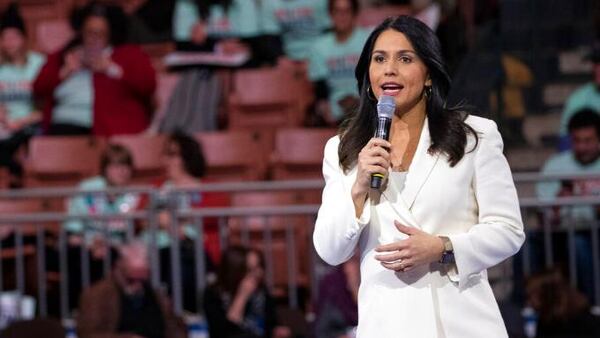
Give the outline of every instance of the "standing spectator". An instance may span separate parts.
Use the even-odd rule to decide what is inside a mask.
[[[12,3],[0,19],[0,166],[8,167],[11,177],[11,186],[21,186],[22,166],[13,158],[20,146],[26,144],[29,138],[38,132],[41,113],[35,109],[32,98],[32,83],[44,62],[44,57],[40,54],[28,50],[27,46],[25,26],[22,18],[19,13],[16,3]]]
[[[230,247],[224,252],[216,283],[207,287],[204,293],[204,308],[208,322],[211,337],[229,338],[284,337],[289,337],[289,329],[282,327],[276,327],[275,304],[264,283],[264,259],[258,251],[239,247]]]
[[[356,91],[357,85],[354,75],[354,71],[365,41],[368,36],[368,32],[356,26],[356,20],[359,10],[358,0],[328,0],[328,6],[334,28],[333,32],[325,34],[317,40],[313,47],[309,60],[309,79],[314,82],[315,94],[317,101],[317,111],[323,118],[328,126],[336,126],[358,105],[358,99]]]
[[[148,256],[146,247],[138,242],[121,247],[120,255],[112,274],[85,291],[81,298],[77,320],[78,336],[82,338],[104,337],[109,338],[181,338],[186,337],[185,326],[181,320],[175,317],[171,310],[167,299],[151,288],[148,282],[149,274]]]
[[[583,108],[588,108],[596,112],[600,112],[600,42],[593,47],[592,53],[588,56],[593,65],[593,71],[594,81],[586,84],[578,89],[570,95],[565,104],[563,112],[561,116],[559,134],[561,138],[560,150],[564,150],[569,148],[569,133],[568,124],[573,115]]]
[[[587,108],[574,114],[569,122],[568,127],[572,149],[553,156],[545,164],[542,170],[542,174],[562,174],[566,175],[589,174],[600,174],[600,114]],[[591,206],[574,206],[568,207],[556,208],[553,221],[561,227],[566,228],[573,226],[578,230],[575,235],[577,272],[581,290],[589,297],[593,296],[592,257],[591,241],[589,229],[592,223],[597,221],[598,209]],[[564,196],[600,196],[600,179],[576,179],[561,182],[555,181],[540,182],[536,187],[537,197],[543,200],[552,200],[557,197]]]
[[[308,59],[311,47],[319,36],[330,27],[330,19],[327,12],[327,2],[324,0],[263,0],[261,3],[261,23],[262,29],[265,34],[280,35],[282,40],[284,53],[287,57],[293,60],[299,61]]]
[[[156,84],[155,73],[148,56],[136,46],[123,44],[126,39],[126,18],[119,7],[101,5],[93,2],[74,13],[73,24],[79,36],[61,51],[50,56],[34,84],[34,93],[45,102],[44,122],[47,133],[68,135],[79,134],[91,134],[105,136],[143,132],[149,125],[151,114],[150,106]]]

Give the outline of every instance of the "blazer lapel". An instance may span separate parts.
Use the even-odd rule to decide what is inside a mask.
[[[431,144],[431,140],[428,125],[428,120],[426,117],[414,157],[409,168],[404,189],[401,193],[401,197],[410,210],[421,188],[428,178],[436,164],[439,158],[439,154],[431,155],[428,151]]]

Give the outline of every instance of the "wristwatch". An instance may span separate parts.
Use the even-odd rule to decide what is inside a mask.
[[[455,260],[452,243],[448,237],[444,236],[439,236],[442,240],[444,246],[444,250],[441,257],[439,261],[439,263],[444,264],[451,264],[455,262]]]

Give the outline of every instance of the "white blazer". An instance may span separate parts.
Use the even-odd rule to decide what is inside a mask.
[[[358,300],[359,313],[358,338],[408,337],[486,338],[507,337],[506,329],[487,279],[487,269],[501,262],[518,251],[525,239],[516,190],[508,164],[502,153],[503,142],[495,124],[492,120],[471,116],[465,121],[479,133],[479,144],[473,151],[474,137],[469,137],[465,155],[456,166],[450,168],[445,155],[430,155],[427,151],[431,143],[426,119],[415,155],[409,169],[403,189],[399,191],[391,184],[386,184],[382,193],[371,190],[362,215],[357,220],[350,192],[356,177],[356,166],[345,175],[340,167],[338,156],[339,136],[330,139],[325,147],[323,171],[326,182],[313,236],[316,251],[324,261],[332,265],[341,264],[351,257],[358,244],[361,255],[361,283]],[[408,272],[395,272],[387,269],[374,259],[374,247],[407,238],[393,224],[394,219],[432,234],[448,236],[453,244],[456,263],[455,267],[449,269],[438,263],[418,267]]]

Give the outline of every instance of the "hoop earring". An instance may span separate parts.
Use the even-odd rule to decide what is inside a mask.
[[[425,94],[426,99],[430,99],[432,95],[432,86],[426,86],[424,92],[424,96]]]
[[[371,87],[372,86],[368,85],[367,90],[367,96],[370,100],[375,101],[377,101],[376,96],[375,98],[373,91],[372,93]]]

